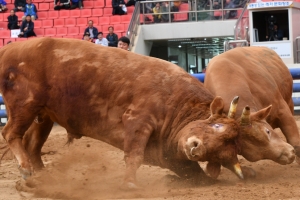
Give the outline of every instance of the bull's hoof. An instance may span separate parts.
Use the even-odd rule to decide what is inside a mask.
[[[23,179],[25,180],[30,177],[32,176],[32,170],[30,170],[23,168],[20,166],[18,167],[20,172]]]
[[[295,161],[299,166],[300,164],[300,158],[297,156],[296,155]]]
[[[244,166],[241,167],[242,171],[242,174],[243,172],[244,178],[245,180],[249,179],[253,179],[256,178],[256,173],[252,168]]]
[[[135,184],[136,183],[130,182],[124,182],[120,187],[121,190],[128,191],[136,190],[140,190],[142,189]]]

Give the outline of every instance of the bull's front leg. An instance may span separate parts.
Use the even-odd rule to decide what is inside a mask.
[[[150,136],[153,131],[153,127],[146,122],[142,116],[134,117],[128,113],[123,115],[123,121],[125,130],[124,139],[124,158],[126,166],[124,181],[121,187],[123,189],[137,189],[136,178],[136,170],[140,167],[144,160],[144,152]]]
[[[43,115],[37,117],[26,132],[23,138],[23,144],[30,157],[31,162],[33,166],[34,170],[39,170],[43,168],[44,166],[41,157],[41,150],[49,135],[53,126],[53,122],[48,115]]]
[[[19,165],[19,169],[23,178],[25,179],[32,174],[33,170],[29,155],[25,149],[25,148],[22,143],[22,140],[25,132],[28,128],[33,120],[23,119],[16,119],[12,117],[10,118],[9,118],[8,122],[2,131],[2,134],[4,138],[7,142],[10,149],[13,153],[17,160]]]

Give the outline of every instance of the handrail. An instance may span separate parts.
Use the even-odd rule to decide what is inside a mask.
[[[242,12],[236,22],[234,28],[234,36],[235,40],[238,40],[238,36],[240,34],[236,32],[238,31],[236,30],[238,26],[238,25],[241,21],[246,10],[247,10],[247,6],[251,0],[247,0],[247,1]]]
[[[135,36],[137,35],[137,30],[138,26],[140,23],[140,2],[136,0],[134,12],[133,13],[127,30],[126,35],[130,40],[129,50],[131,50],[134,45]]]
[[[232,40],[230,41],[224,41],[224,52],[228,51],[228,50],[232,49],[230,45],[231,44],[242,44],[240,45],[241,47],[245,46],[249,46],[249,44],[247,40]],[[232,48],[238,47],[236,46]]]
[[[296,44],[296,63],[300,63],[300,57],[299,53],[300,53],[299,47],[300,43],[299,44],[300,36],[299,36],[297,37],[296,38],[296,42],[295,40]]]

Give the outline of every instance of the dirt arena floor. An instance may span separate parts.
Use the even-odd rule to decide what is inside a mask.
[[[1,164],[0,171],[0,200],[20,200],[31,199],[35,200],[58,199],[82,199],[86,200],[107,199],[216,199],[300,199],[300,166],[295,162],[289,165],[283,166],[270,161],[261,161],[254,163],[250,163],[241,157],[240,160],[242,165],[251,167],[258,173],[255,179],[244,181],[239,180],[236,176],[227,169],[223,169],[220,176],[215,184],[207,186],[202,186],[192,187],[182,184],[172,184],[172,180],[164,177],[173,173],[168,170],[157,167],[143,165],[138,171],[137,176],[139,185],[144,189],[133,192],[122,191],[118,188],[122,182],[123,175],[125,167],[123,160],[123,152],[102,142],[88,138],[84,138],[77,140],[70,146],[65,146],[66,140],[66,132],[61,126],[54,126],[49,138],[43,149],[43,155],[42,157],[46,167],[42,172],[36,173],[26,184],[21,178],[17,167],[17,163],[12,155],[7,155]],[[295,117],[299,128],[300,128],[300,117]],[[33,183],[37,186],[33,188],[23,186],[29,185]],[[201,166],[205,167],[205,163],[201,163]],[[4,144],[1,138],[0,144]],[[279,129],[275,131],[281,133]]]

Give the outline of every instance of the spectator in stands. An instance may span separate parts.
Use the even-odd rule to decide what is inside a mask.
[[[15,12],[20,11],[24,11],[25,10],[26,0],[15,0],[14,4],[15,6],[14,10]]]
[[[27,0],[27,4],[25,6],[24,15],[22,19],[24,22],[26,16],[27,17],[29,15],[31,16],[31,20],[34,21],[36,18],[37,20],[37,11],[36,7],[32,2],[31,0]]]
[[[169,2],[163,2],[161,9],[161,10],[163,13],[167,13],[172,12],[172,11],[169,6]],[[161,17],[161,21],[164,22],[169,22],[169,17],[170,15],[168,14],[162,14]],[[174,14],[171,14],[171,21],[174,19]]]
[[[71,1],[69,0],[55,0],[55,3],[54,10],[67,9],[71,9]]]
[[[118,38],[117,34],[114,33],[114,29],[111,25],[108,29],[109,33],[106,37],[106,38],[108,41],[108,46],[117,47],[118,39]]]
[[[81,0],[71,0],[72,3],[71,8],[71,9],[80,8],[78,9],[83,9],[83,1]]]
[[[127,10],[125,1],[123,0],[112,0],[112,5],[113,9],[112,14],[115,15],[122,15],[127,14]]]
[[[83,39],[85,41],[92,42],[94,41],[90,38],[90,34],[89,33],[85,33]]]
[[[108,40],[105,38],[103,38],[103,33],[101,32],[98,33],[98,38],[95,42],[95,44],[101,45],[104,46],[108,46]]]
[[[10,30],[15,29],[19,29],[18,22],[18,16],[16,16],[14,10],[11,10],[10,13],[11,14],[7,17],[8,21],[8,29]]]
[[[126,50],[128,50],[130,43],[130,42],[129,38],[122,36],[124,37],[121,37],[118,41],[118,46],[116,47]]]
[[[0,0],[0,12],[3,12],[7,10],[7,6],[6,8],[7,2],[6,4],[5,0]]]
[[[227,19],[232,19],[237,17],[237,10],[227,10],[225,11],[224,12],[224,18]],[[224,6],[225,9],[236,8],[236,5],[235,5],[233,0],[226,0]]]
[[[91,39],[93,40],[97,39],[98,35],[98,30],[97,28],[93,26],[93,21],[91,20],[89,20],[88,25],[89,26],[85,29],[84,34],[89,33]]]
[[[158,13],[162,13],[161,6],[160,8],[160,3],[158,2],[152,10],[154,14],[153,13],[154,22],[157,23],[161,22],[161,14]]]
[[[23,21],[21,26],[20,31],[19,37],[23,37],[28,38],[26,37],[36,36],[36,34],[34,32],[34,23],[32,21],[32,17],[31,15],[27,15],[25,19],[25,21]]]

